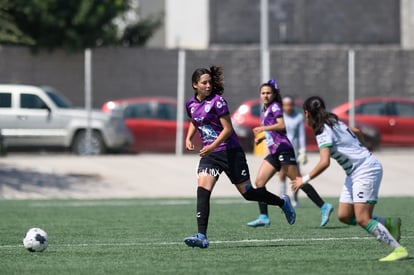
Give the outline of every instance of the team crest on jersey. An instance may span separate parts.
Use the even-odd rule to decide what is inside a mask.
[[[209,101],[205,106],[204,108],[205,112],[209,112],[211,109],[211,105]]]

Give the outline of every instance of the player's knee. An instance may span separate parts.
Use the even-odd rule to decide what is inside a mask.
[[[245,191],[242,195],[245,199],[249,201],[253,201],[257,200],[257,190],[253,188],[253,187],[249,185],[249,187],[246,186],[246,193]]]
[[[261,188],[265,186],[266,185],[266,181],[265,181],[261,179],[256,179],[255,184],[255,185],[257,188]]]
[[[356,220],[357,224],[362,227],[365,228],[368,224],[370,221],[370,219],[364,218],[358,218],[357,216]]]

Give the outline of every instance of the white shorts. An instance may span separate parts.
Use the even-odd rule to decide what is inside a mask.
[[[374,158],[370,159],[370,161],[367,161],[367,163],[360,167],[349,176],[347,176],[340,198],[340,202],[349,204],[360,203],[369,203],[373,204],[377,203],[379,190],[383,174],[383,170],[381,164]]]

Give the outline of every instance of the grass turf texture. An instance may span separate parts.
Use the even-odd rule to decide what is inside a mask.
[[[6,200],[0,201],[0,266],[1,274],[209,274],[414,274],[414,259],[390,263],[381,263],[377,260],[389,253],[388,248],[378,242],[361,228],[343,225],[336,220],[336,210],[326,228],[319,228],[320,218],[319,211],[306,199],[301,199],[301,207],[297,209],[297,223],[290,227],[278,208],[270,208],[272,225],[268,228],[249,229],[244,223],[256,218],[258,209],[256,203],[247,203],[240,199],[213,199],[209,231],[210,248],[206,249],[191,249],[182,243],[183,238],[196,233],[195,210],[195,201],[187,199],[144,199],[128,200],[38,200],[24,201]],[[403,221],[402,244],[414,254],[414,213],[412,209],[414,198],[381,198],[376,213],[383,215],[400,215]],[[21,241],[26,230],[35,226],[45,229],[49,235],[49,247],[44,253],[30,253],[23,248]],[[336,204],[336,199],[329,199]]]

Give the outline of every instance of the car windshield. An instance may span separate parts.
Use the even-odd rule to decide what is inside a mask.
[[[53,91],[47,90],[46,91],[46,92],[50,99],[54,102],[57,107],[62,108],[71,108],[71,106],[67,101],[67,100],[57,93]]]

